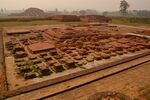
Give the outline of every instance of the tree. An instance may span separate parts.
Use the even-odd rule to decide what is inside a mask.
[[[127,10],[130,6],[127,1],[123,0],[120,2],[120,11],[123,15],[127,14]]]
[[[1,9],[1,13],[4,13],[4,11],[2,7]]]
[[[59,12],[57,8],[55,8],[55,13],[58,13]]]

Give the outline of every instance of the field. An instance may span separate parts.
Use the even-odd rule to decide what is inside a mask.
[[[134,26],[150,26],[150,18],[130,18],[116,17],[112,17],[112,23],[115,24],[120,24]]]
[[[38,20],[40,21],[36,21],[22,22],[16,22],[18,21],[10,22],[0,22],[0,27],[7,27],[20,26],[26,26],[39,25],[50,25],[63,24],[69,24],[73,25],[80,24],[80,22],[62,22],[51,20],[40,20],[42,21]]]
[[[65,24],[69,25],[67,24],[73,25],[77,25],[82,23],[80,22],[63,22],[52,20],[39,20],[37,21],[26,21],[28,22],[22,21],[18,21],[4,22],[0,22],[0,27],[6,27],[21,26],[25,26],[40,25],[52,25],[61,24]],[[116,17],[112,17],[112,23],[115,24],[120,24],[134,26],[148,26],[149,28],[150,24],[150,18],[130,18]],[[13,17],[7,16],[0,16],[0,19],[6,18],[5,19],[9,18],[7,19],[12,18],[16,18],[16,16],[11,16]],[[21,16],[23,17],[18,17],[21,18],[27,18],[25,17]]]

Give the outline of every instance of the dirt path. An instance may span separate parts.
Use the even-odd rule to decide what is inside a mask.
[[[138,98],[140,99],[137,100],[142,100],[142,98],[139,98],[139,97],[140,93],[139,90],[142,88],[148,86],[146,85],[150,85],[150,62],[143,64],[133,68],[120,73],[103,79],[101,80],[96,81],[87,85],[74,89],[67,92],[65,92],[47,99],[45,100],[87,100],[87,98],[91,95],[97,93],[95,92],[110,91],[116,91],[124,94],[132,98],[133,99]]]

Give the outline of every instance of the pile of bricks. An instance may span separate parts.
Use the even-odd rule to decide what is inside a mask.
[[[78,16],[74,15],[55,15],[57,16],[53,16],[52,19],[55,20],[66,22],[73,22],[80,21],[80,18]]]
[[[98,22],[107,23],[111,21],[111,19],[107,17],[99,15],[87,15],[85,16],[81,16],[80,19],[81,21],[86,22]]]

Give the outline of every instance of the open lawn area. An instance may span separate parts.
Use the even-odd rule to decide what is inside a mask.
[[[134,26],[149,26],[150,28],[150,18],[133,18],[119,17],[112,17],[112,23],[115,24],[120,24]]]
[[[50,25],[63,24],[67,24],[76,25],[81,23],[79,22],[63,22],[51,20],[38,20],[40,21],[35,21],[23,22],[19,21],[9,22],[0,22],[0,27],[7,27],[20,26],[26,26],[39,25]]]
[[[40,25],[51,25],[64,24],[77,25],[82,23],[80,22],[62,22],[54,20],[39,20],[35,21],[10,21],[10,22],[8,21],[4,22],[0,22],[0,27],[6,27],[21,26],[25,26]],[[150,28],[150,18],[135,18],[131,17],[133,18],[129,17],[111,17],[112,19],[112,23],[115,24],[129,25],[132,26],[149,26]],[[6,19],[9,18],[7,19],[12,18],[17,18],[16,16],[10,16],[12,17],[8,16],[0,16],[0,19],[4,19],[4,18]],[[19,17],[18,18],[26,18],[23,16]]]

